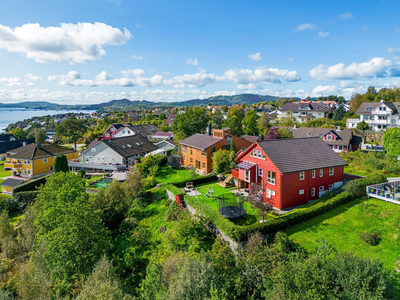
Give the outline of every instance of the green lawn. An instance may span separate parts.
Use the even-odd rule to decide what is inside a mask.
[[[218,211],[219,207],[219,203],[218,199],[214,199],[210,197],[203,196],[208,192],[211,187],[213,187],[215,198],[224,194],[233,195],[232,190],[236,191],[235,187],[229,189],[221,187],[215,182],[211,182],[207,183],[200,184],[195,186],[201,194],[197,198],[205,203],[214,210]],[[257,211],[253,210],[248,202],[244,202],[244,208],[246,211],[246,216],[241,218],[235,219],[230,220],[237,225],[242,226],[247,226],[259,221],[261,218]],[[275,217],[271,215],[267,215],[267,219]]]
[[[1,178],[9,176],[11,176],[11,171],[3,171],[4,167],[4,165],[5,161],[1,161],[0,164],[0,183],[1,183],[5,180],[1,179]]]
[[[314,252],[318,242],[322,237],[326,240],[338,251],[352,251],[353,253],[367,257],[379,258],[387,268],[393,268],[395,261],[399,258],[400,252],[400,226],[396,224],[395,220],[400,217],[400,206],[375,199],[359,199],[351,202],[306,222],[293,227],[285,231],[293,240],[310,252]],[[378,233],[381,238],[380,243],[375,246],[368,245],[359,239],[359,234],[366,231]]]
[[[156,177],[160,183],[165,183],[165,184],[179,181],[188,180],[192,178],[191,176],[191,172],[187,169],[182,167],[174,168],[173,168],[169,166],[161,166],[159,170]],[[197,175],[194,178],[201,176],[196,174]]]

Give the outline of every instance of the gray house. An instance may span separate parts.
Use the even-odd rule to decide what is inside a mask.
[[[158,147],[156,146],[141,135],[133,135],[135,136],[130,136],[92,142],[85,151],[84,150],[78,160],[70,160],[68,164],[72,169],[73,171],[77,171],[81,169],[92,170],[110,170],[108,171],[116,170],[120,167],[124,167],[128,168],[134,165],[136,161],[137,161],[146,154],[158,149]]]

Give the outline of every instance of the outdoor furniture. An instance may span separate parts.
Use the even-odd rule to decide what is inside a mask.
[[[189,189],[193,189],[193,182],[186,182],[186,188]]]

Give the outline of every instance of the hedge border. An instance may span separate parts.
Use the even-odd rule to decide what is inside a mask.
[[[51,175],[47,175],[47,176],[41,177],[37,179],[29,181],[29,182],[22,184],[18,186],[14,189],[14,193],[24,192],[37,190],[37,188],[46,183],[47,179],[48,176],[51,176]]]

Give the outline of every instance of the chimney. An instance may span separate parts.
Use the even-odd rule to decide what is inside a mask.
[[[259,137],[259,141],[265,140],[264,139],[264,138],[262,134],[260,134]]]
[[[207,132],[208,130],[208,135],[211,136],[212,134],[211,123],[209,123],[208,125],[208,129]]]
[[[27,142],[25,141],[23,141],[23,146],[26,146],[27,144]]]
[[[337,126],[337,131],[340,132],[341,131],[341,127],[339,126]]]
[[[382,99],[381,98],[380,103],[383,103],[385,101]]]
[[[294,124],[293,129],[296,130],[297,128],[296,124]]]

